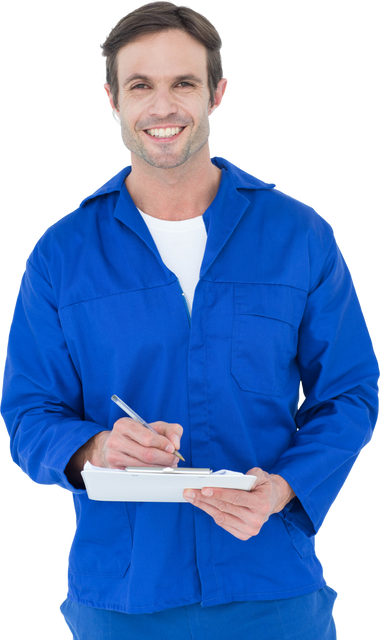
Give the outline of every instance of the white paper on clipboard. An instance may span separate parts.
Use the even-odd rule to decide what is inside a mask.
[[[176,470],[165,468],[150,470],[136,470],[132,468],[125,470],[108,469],[94,466],[87,461],[81,474],[84,481],[88,496],[91,500],[134,502],[187,502],[183,497],[183,489],[201,489],[205,487],[219,487],[250,491],[257,477],[223,469],[216,472],[192,469],[187,473],[180,469]]]

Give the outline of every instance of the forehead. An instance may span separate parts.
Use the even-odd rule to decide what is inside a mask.
[[[155,78],[186,75],[191,73],[207,80],[207,59],[206,48],[200,43],[185,32],[180,30],[169,30],[150,35],[144,36],[122,47],[117,55],[119,83],[123,83],[128,76],[134,74],[139,74]]]

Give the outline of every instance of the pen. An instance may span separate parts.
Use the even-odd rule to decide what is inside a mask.
[[[151,431],[159,435],[157,431],[140,417],[127,405],[116,395],[112,395],[111,400],[113,401],[126,413],[134,420],[138,422]],[[179,452],[175,450],[173,454],[183,461],[186,461],[183,457]]]

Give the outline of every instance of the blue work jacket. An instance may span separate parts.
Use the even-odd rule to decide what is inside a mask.
[[[69,598],[86,605],[132,613],[146,613],[197,602],[209,606],[236,601],[280,599],[301,595],[321,588],[326,583],[314,549],[314,537],[362,447],[369,441],[376,418],[378,367],[349,272],[336,245],[330,226],[313,210],[219,158],[212,160],[223,171],[217,196],[203,215],[207,242],[190,318],[177,276],[164,265],[150,233],[124,185],[131,168],[127,167],[44,234],[29,257],[11,329],[1,410],[10,432],[12,457],[35,482],[60,485],[73,493],[78,524],[69,559]],[[258,535],[243,542],[218,526],[210,516],[189,503],[130,503],[93,501],[69,483],[64,470],[74,452],[97,432],[112,428],[123,413],[110,399],[116,393],[147,421],[180,422],[184,430],[180,449],[188,466],[230,469],[245,473],[254,466],[285,477],[297,495],[280,513],[271,516]],[[298,409],[300,380],[306,399]]]

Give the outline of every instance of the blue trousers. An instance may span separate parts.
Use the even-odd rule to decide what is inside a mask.
[[[335,626],[332,615],[333,606],[337,593],[328,587],[315,592],[294,598],[259,602],[238,602],[204,608],[197,604],[174,608],[150,614],[126,614],[118,612],[92,608],[66,600],[60,608],[75,640],[167,640],[171,638],[179,638],[183,640],[336,640]]]

